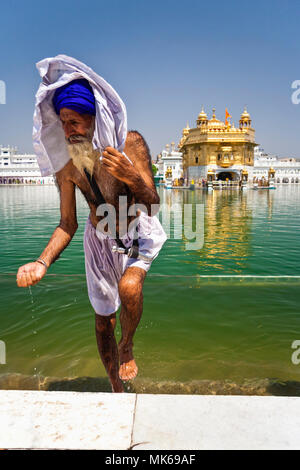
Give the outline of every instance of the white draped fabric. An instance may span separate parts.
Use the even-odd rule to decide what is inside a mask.
[[[52,103],[52,99],[56,89],[75,79],[84,78],[88,80],[94,92],[96,109],[95,128],[93,140],[93,147],[102,153],[105,147],[111,146],[122,152],[124,148],[127,132],[127,115],[125,105],[114,89],[101,77],[83,63],[65,55],[59,55],[52,58],[46,58],[36,64],[42,80],[36,95],[36,101],[33,122],[33,144],[42,176],[52,175],[64,167],[69,158],[64,132],[59,118],[56,114]]]

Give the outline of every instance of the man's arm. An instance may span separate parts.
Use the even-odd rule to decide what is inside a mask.
[[[159,204],[160,200],[156,190],[152,170],[151,156],[147,144],[141,135],[136,131],[130,131],[127,136],[124,151],[132,161],[133,165],[119,152],[111,147],[107,147],[103,153],[103,158],[102,162],[109,173],[127,184],[134,196],[136,203],[144,205],[147,209],[148,215],[151,215],[151,206]]]
[[[45,249],[39,257],[46,263],[48,267],[57,259],[63,250],[67,247],[74,235],[78,227],[76,215],[76,207],[75,186],[73,182],[67,179],[63,172],[65,168],[56,174],[56,179],[60,195],[60,207],[61,217],[60,222],[54,231]],[[17,283],[19,287],[25,287],[36,284],[43,278],[47,271],[47,268],[42,264],[36,261],[34,262],[28,263],[20,267],[17,274]]]
[[[60,210],[61,214],[60,223],[54,231],[45,249],[40,256],[47,264],[49,266],[56,260],[57,260],[62,252],[68,245],[72,239],[78,227],[76,213],[76,207],[75,184],[64,176],[63,169],[55,175],[60,194]]]

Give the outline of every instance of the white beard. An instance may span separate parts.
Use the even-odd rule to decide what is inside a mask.
[[[93,149],[93,145],[92,145],[91,141],[85,138],[81,138],[78,142],[74,143],[67,143],[68,152],[70,157],[72,160],[74,165],[80,172],[82,175],[84,172],[85,167],[92,176],[92,174],[94,169],[94,165],[96,161],[100,156],[99,151]]]

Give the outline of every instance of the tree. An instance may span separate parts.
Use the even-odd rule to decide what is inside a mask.
[[[154,176],[155,176],[158,170],[156,166],[153,164],[152,165],[152,171]]]

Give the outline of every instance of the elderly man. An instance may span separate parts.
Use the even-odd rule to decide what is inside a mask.
[[[111,89],[106,89],[98,76],[78,62],[65,56],[58,56],[61,71],[61,63],[74,66],[78,79],[66,81],[63,86],[53,86],[57,81],[57,68],[53,70],[53,62],[49,65],[46,84],[50,83],[46,102],[44,97],[44,107],[40,107],[41,114],[40,139],[50,160],[54,132],[59,142],[59,129],[53,125],[58,121],[63,132],[69,159],[55,174],[57,185],[59,189],[61,219],[48,244],[38,259],[19,268],[17,275],[17,284],[21,287],[35,285],[44,277],[49,267],[69,244],[77,229],[75,186],[79,188],[86,200],[90,210],[84,233],[85,265],[89,298],[95,312],[97,342],[99,353],[110,380],[113,392],[123,392],[123,381],[135,378],[138,370],[133,354],[133,337],[142,315],[143,303],[143,285],[146,274],[167,238],[157,218],[151,216],[151,207],[157,207],[159,200],[153,180],[149,150],[142,136],[136,130],[126,133],[123,152],[110,145],[101,150],[101,144],[96,149],[93,143],[97,131],[101,138],[101,131],[106,132],[109,128],[99,121],[105,111],[99,107]],[[118,116],[106,121],[113,124],[112,142],[117,143],[116,127],[120,125],[120,111],[114,114],[116,107],[110,96],[106,100],[108,116]],[[116,312],[120,305],[121,338],[117,346],[114,334],[116,323]],[[143,210],[129,216],[127,211],[134,204],[142,205]],[[107,216],[110,206],[116,211],[115,226]],[[124,211],[118,202],[121,195],[125,201],[125,225],[128,230],[124,230]],[[96,87],[99,83],[105,89],[99,100],[97,92],[101,89]],[[131,259],[129,250],[134,246],[137,250]],[[37,160],[45,164],[45,154]],[[89,82],[87,70],[93,79]]]

